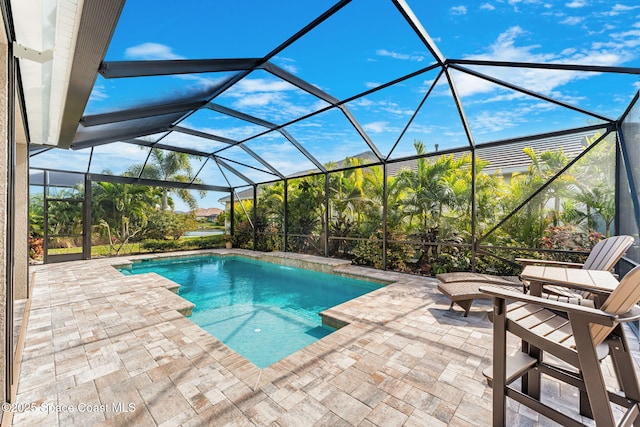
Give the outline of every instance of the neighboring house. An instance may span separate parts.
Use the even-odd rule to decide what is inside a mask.
[[[253,188],[250,188],[234,193],[234,201],[236,202],[239,200],[253,200]],[[218,198],[218,202],[225,204],[225,210],[228,211],[230,210],[230,204],[231,196],[226,196],[219,199]],[[258,193],[259,195],[262,189],[258,188]]]
[[[484,148],[478,148],[476,153],[479,158],[490,163],[482,171],[489,174],[499,171],[508,182],[514,173],[525,173],[532,161],[523,150],[527,147],[533,148],[536,153],[561,149],[569,159],[573,159],[583,151],[588,145],[587,140],[595,140],[593,131],[562,136],[558,136],[535,140],[515,142],[504,145],[495,145]],[[388,164],[388,176],[396,176],[401,169],[417,169],[417,162],[413,160],[408,160]]]
[[[592,131],[562,136],[558,136],[529,141],[512,142],[506,145],[495,145],[485,148],[478,148],[477,153],[478,157],[490,163],[482,170],[490,174],[500,171],[507,182],[514,173],[526,172],[532,161],[523,150],[527,147],[533,148],[536,153],[554,150],[561,148],[570,160],[580,154],[588,144],[588,140],[595,140],[597,136]],[[389,176],[395,176],[403,169],[417,169],[417,163],[415,159],[395,162],[391,161],[387,166],[387,172]],[[237,192],[234,196],[236,200],[253,200],[253,187]],[[373,163],[377,160],[371,151],[351,156],[365,159]],[[292,173],[289,177],[301,177],[311,173],[317,172],[317,170],[308,170]],[[230,196],[226,196],[217,200],[224,204],[226,210],[230,210]],[[333,169],[339,169],[347,165],[346,159],[335,162]],[[258,188],[258,194],[262,191]]]
[[[214,222],[221,213],[223,213],[223,210],[216,208],[200,208],[195,210],[195,215],[197,220],[205,220],[208,222]]]

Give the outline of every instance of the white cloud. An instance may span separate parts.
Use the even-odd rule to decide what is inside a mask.
[[[202,75],[181,74],[173,76],[178,79],[193,82],[190,86],[184,88],[183,90],[195,89],[196,91],[207,90],[219,85],[227,78],[221,76],[217,78],[207,77],[203,77]]]
[[[616,28],[614,25],[610,24],[603,24],[597,32],[592,29],[587,30],[587,34],[591,36],[592,35],[597,35],[602,34],[608,31],[610,31]]]
[[[536,121],[540,114],[559,108],[551,103],[523,100],[517,103],[517,108],[504,109],[498,110],[494,109],[484,110],[470,116],[470,125],[475,135],[493,134],[499,131],[529,124]]]
[[[624,12],[627,12],[640,8],[640,6],[628,6],[624,5],[617,3],[619,4],[615,4],[611,10],[607,12],[604,12],[603,15],[608,16],[616,16]]]
[[[297,74],[299,70],[295,65],[291,64],[284,64],[283,63],[282,68],[292,74]]]
[[[518,7],[519,4],[534,4],[541,5],[545,8],[549,9],[553,6],[541,0],[508,0],[507,3],[512,6],[515,12],[520,12],[519,8]],[[504,0],[500,0],[498,1],[502,1]]]
[[[539,52],[540,45],[528,45],[520,46],[515,42],[528,33],[519,26],[514,26],[499,35],[495,42],[487,47],[485,53],[464,56],[468,59],[505,61],[510,62],[554,63],[583,64],[609,66],[619,65],[631,59],[633,54],[636,50],[630,48],[636,45],[640,45],[640,38],[632,36],[635,30],[619,34],[608,44],[594,45],[589,49],[566,49],[559,53]],[[594,73],[583,73],[570,71],[498,67],[490,69],[479,69],[496,78],[547,96],[553,96],[566,102],[576,101],[576,99],[562,93],[559,88],[573,81],[592,77]],[[495,91],[495,96],[485,96],[483,102],[488,102],[504,100],[506,91],[499,86],[478,78],[458,72],[454,74],[454,80],[459,94],[464,97],[468,97],[478,94],[488,95]]]
[[[485,3],[481,5],[480,8],[482,10],[492,11],[496,9],[492,4],[488,3]]]
[[[99,101],[101,101],[108,98],[104,85],[97,83],[94,86],[90,95],[90,101],[94,102]]]
[[[612,10],[620,12],[623,11],[628,11],[636,9],[640,7],[640,6],[628,6],[620,4],[615,4]]]
[[[528,34],[522,27],[514,26],[503,32],[482,53],[468,56],[469,59],[489,59],[507,61],[553,63],[581,63],[595,65],[617,65],[627,60],[632,53],[624,51],[640,44],[640,29],[611,34],[610,41],[592,45],[590,49],[570,48],[557,52],[541,51],[541,46],[536,44],[522,45],[518,43]],[[309,112],[309,106],[295,105],[287,99],[289,93],[296,88],[284,82],[274,79],[246,79],[234,87],[235,105],[246,108],[269,107],[269,111],[283,110],[291,107],[297,108],[300,113]],[[587,78],[593,74],[548,70],[496,68],[489,71],[495,77],[549,96],[555,96],[567,102],[577,101],[560,91],[561,87],[576,79]],[[522,102],[527,97],[522,94],[503,89],[491,83],[460,73],[455,73],[454,77],[458,91],[463,97],[483,93],[489,95],[481,103],[486,104],[509,101]],[[523,122],[525,111],[534,111],[532,107],[518,112],[506,112],[476,115],[474,126],[488,132],[514,127]],[[395,105],[383,105],[361,99],[358,106],[400,114],[405,113]],[[388,132],[389,123],[384,121],[375,121],[362,125],[371,134]],[[411,55],[379,49],[376,54],[402,60],[422,60],[423,56]],[[380,83],[367,81],[366,87],[376,87]],[[537,106],[535,111],[540,112],[543,106]],[[283,164],[283,168],[290,168]]]
[[[631,30],[623,32],[611,34],[611,41],[607,42],[600,42],[594,43],[592,47],[595,49],[604,49],[622,52],[624,52],[626,56],[630,56],[633,48],[640,46],[640,29],[636,30]]]
[[[520,121],[517,113],[513,111],[495,111],[484,111],[477,115],[475,115],[471,121],[470,125],[476,134],[484,134],[498,132],[502,130],[515,127]]]
[[[571,17],[567,17],[559,23],[562,23],[560,24],[572,25],[576,25],[584,21],[584,17],[572,16]]]
[[[308,96],[303,91],[288,83],[278,79],[254,78],[255,79],[245,78],[224,93],[220,98],[220,102],[224,103],[225,99],[229,100],[234,108],[257,117],[269,117],[271,121],[278,123],[286,121],[311,113],[327,106],[327,103],[316,98]]]
[[[472,96],[472,95],[489,93],[495,90],[496,86],[492,83],[466,74],[456,72],[454,78],[454,83],[458,94],[463,97]],[[449,93],[449,89],[445,87],[446,92]]]
[[[373,122],[365,124],[363,124],[363,127],[365,131],[373,133],[381,133],[386,131],[386,128],[388,124],[388,122],[380,121],[376,121],[378,122]]]
[[[360,98],[348,104],[353,110],[351,111],[365,110],[369,115],[378,116],[384,113],[385,117],[389,115],[404,116],[409,116],[413,114],[414,110],[407,106],[406,107],[396,102],[392,102],[384,100],[373,101],[370,99]]]
[[[412,55],[404,54],[396,52],[389,51],[385,49],[377,49],[376,54],[380,56],[390,57],[396,59],[405,60],[409,60],[419,62],[423,61],[426,58],[422,55]]]
[[[280,67],[293,74],[297,74],[299,70],[294,59],[286,57],[278,56],[277,56],[273,58],[274,63],[275,63],[280,66]]]
[[[587,2],[583,0],[574,0],[569,3],[566,4],[567,7],[572,8],[581,8],[586,6],[587,4]]]
[[[243,93],[270,92],[279,92],[297,89],[289,83],[279,80],[270,80],[258,78],[251,79],[246,78],[234,85],[234,91],[238,91]]]
[[[236,101],[235,105],[241,108],[246,107],[265,106],[267,105],[281,103],[284,99],[277,93],[272,92],[268,93],[257,93],[250,96],[246,96],[241,98]]]
[[[65,170],[72,171],[85,172],[87,171],[90,149],[78,150],[66,150],[54,148],[54,149],[39,154],[30,158],[30,167],[49,169],[60,169],[61,164],[65,166]]]
[[[184,147],[189,147],[193,149],[205,152],[212,152],[216,150],[227,146],[227,144],[221,142],[215,141],[184,133],[176,132],[172,132],[161,141],[169,145]],[[199,126],[189,118],[189,119],[182,123],[187,128],[197,129],[203,132],[215,135],[222,136],[232,139],[237,139],[239,134],[236,132],[230,132],[228,128],[224,128],[226,133],[225,134],[221,131],[222,127],[211,128]],[[246,132],[239,135],[247,136]]]
[[[364,98],[359,98],[353,102],[353,105],[360,107],[368,108],[373,106],[374,104],[375,106],[374,102],[368,99]]]
[[[640,28],[636,30],[631,30],[624,32],[611,34],[611,37],[619,43],[628,48],[633,47],[640,45]]]
[[[113,174],[122,174],[130,167],[137,164],[143,164],[147,157],[149,150],[148,148],[132,144],[124,143],[114,143],[96,147],[93,154],[91,170],[94,172],[101,172],[106,169],[110,170]]]
[[[270,133],[256,141],[257,145],[249,146],[269,164],[282,173],[286,175],[301,171],[301,170],[314,168],[314,165],[303,156],[289,141],[283,140],[283,137],[273,138],[274,135],[281,135],[277,133]]]
[[[463,5],[459,6],[455,6],[451,8],[451,13],[455,15],[465,15],[467,12],[467,8]]]
[[[184,59],[182,57],[173,53],[171,47],[161,44],[149,42],[130,47],[125,50],[125,57],[140,60],[163,60]]]

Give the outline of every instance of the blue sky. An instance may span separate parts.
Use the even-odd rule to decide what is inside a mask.
[[[640,67],[640,5],[637,0],[613,1],[587,0],[554,1],[518,0],[474,2],[406,0],[444,58]],[[335,3],[330,1],[232,1],[127,1],[105,61],[263,57]],[[341,101],[434,64],[433,56],[409,26],[390,0],[355,0],[276,56],[270,61]],[[469,145],[445,79],[441,79],[404,134],[404,129],[439,73],[435,69],[345,104],[384,157],[397,158],[413,154],[413,140],[423,140],[430,151]],[[451,73],[476,143],[599,123],[596,119],[455,70]],[[472,70],[612,119],[618,118],[640,86],[639,76],[471,66]],[[324,101],[263,70],[258,69],[212,102],[282,126],[328,106]],[[184,98],[212,87],[232,73],[208,73],[188,75],[117,79],[98,78],[85,114],[94,114]],[[342,112],[330,110],[284,127],[300,144],[322,163],[361,153],[369,149]],[[271,132],[245,143],[248,147],[285,175],[316,168],[278,132]],[[203,108],[179,125],[238,141],[263,133],[268,129]],[[95,147],[90,171],[121,173],[131,164],[143,162],[147,152],[129,143]],[[146,135],[165,144],[213,152],[227,145],[182,133]],[[263,166],[238,147],[218,153],[224,159],[245,163],[255,168],[233,166],[255,181],[274,179]],[[227,185],[219,169],[209,160],[198,175],[206,184]],[[88,150],[79,150],[63,157],[81,170],[88,160]],[[54,153],[31,162],[34,167],[59,164],[58,154]],[[219,206],[215,201],[223,195],[213,193],[199,203],[202,207]],[[243,181],[227,172],[231,185],[240,185]],[[196,171],[203,165],[202,158],[191,161]]]

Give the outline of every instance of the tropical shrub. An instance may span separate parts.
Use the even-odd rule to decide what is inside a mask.
[[[382,230],[377,230],[374,234],[370,236],[369,240],[359,241],[352,250],[353,257],[352,262],[357,265],[371,266],[380,269],[384,268],[383,261],[383,253]],[[387,268],[391,270],[400,271],[409,271],[408,262],[416,255],[411,245],[396,242],[403,236],[394,236],[391,232],[387,232],[387,237],[388,241],[387,248]]]
[[[543,236],[540,240],[540,247],[546,249],[551,249],[559,251],[552,254],[552,259],[562,261],[582,262],[586,256],[584,255],[567,253],[566,251],[572,251],[589,252],[594,245],[604,238],[600,232],[591,232],[587,234],[574,225],[563,225],[561,226],[550,226],[544,231]]]
[[[233,246],[235,247],[247,249],[252,249],[253,232],[253,228],[250,222],[247,220],[241,222],[236,225],[234,234],[233,239]]]
[[[463,251],[459,248],[455,247],[445,247],[431,263],[431,273],[435,275],[441,273],[460,271],[469,271],[471,267],[471,261],[469,251]]]
[[[145,230],[143,232],[143,236],[148,239],[178,239],[187,231],[195,229],[199,226],[195,218],[194,214],[182,214],[171,211],[160,211],[156,210],[149,213]]]
[[[222,246],[223,242],[223,235],[214,235],[212,236],[208,236],[196,238],[180,239],[179,240],[153,239],[144,240],[140,245],[145,250],[153,252],[166,252],[184,250],[189,250],[215,248]]]
[[[160,240],[156,239],[149,239],[141,242],[141,248],[154,252],[173,251],[177,250],[182,249],[182,242],[175,240],[168,240],[164,239]]]
[[[44,239],[40,237],[39,238],[29,237],[29,255],[31,259],[36,260],[42,260],[44,252],[43,251],[43,243]]]

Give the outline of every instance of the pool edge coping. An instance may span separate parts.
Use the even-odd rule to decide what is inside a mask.
[[[183,314],[183,318],[208,336],[242,361],[238,362],[234,356],[218,361],[248,386],[255,390],[266,382],[275,374],[279,376],[286,372],[301,368],[291,361],[304,355],[303,359],[318,357],[327,351],[336,350],[335,344],[330,346],[330,342],[343,342],[342,335],[352,338],[353,328],[357,329],[370,322],[341,310],[340,308],[358,304],[361,299],[383,290],[408,278],[406,274],[393,272],[381,272],[375,269],[353,265],[350,261],[311,255],[282,252],[259,252],[231,248],[233,249],[216,249],[146,254],[124,257],[108,264],[119,273],[126,277],[117,267],[129,265],[136,261],[148,259],[182,258],[211,255],[226,256],[239,256],[276,264],[302,268],[293,264],[297,261],[309,266],[318,267],[325,266],[329,268],[311,268],[312,270],[361,280],[365,278],[370,281],[383,285],[379,288],[365,294],[324,310],[318,314],[322,319],[323,325],[333,328],[334,332],[292,353],[264,368],[260,368],[199,326]],[[394,280],[381,278],[382,274],[394,276]],[[178,294],[174,294],[189,304],[193,304]],[[269,260],[278,260],[284,262],[273,262]],[[229,363],[224,363],[225,359],[229,359]],[[173,282],[161,276],[166,281]]]

